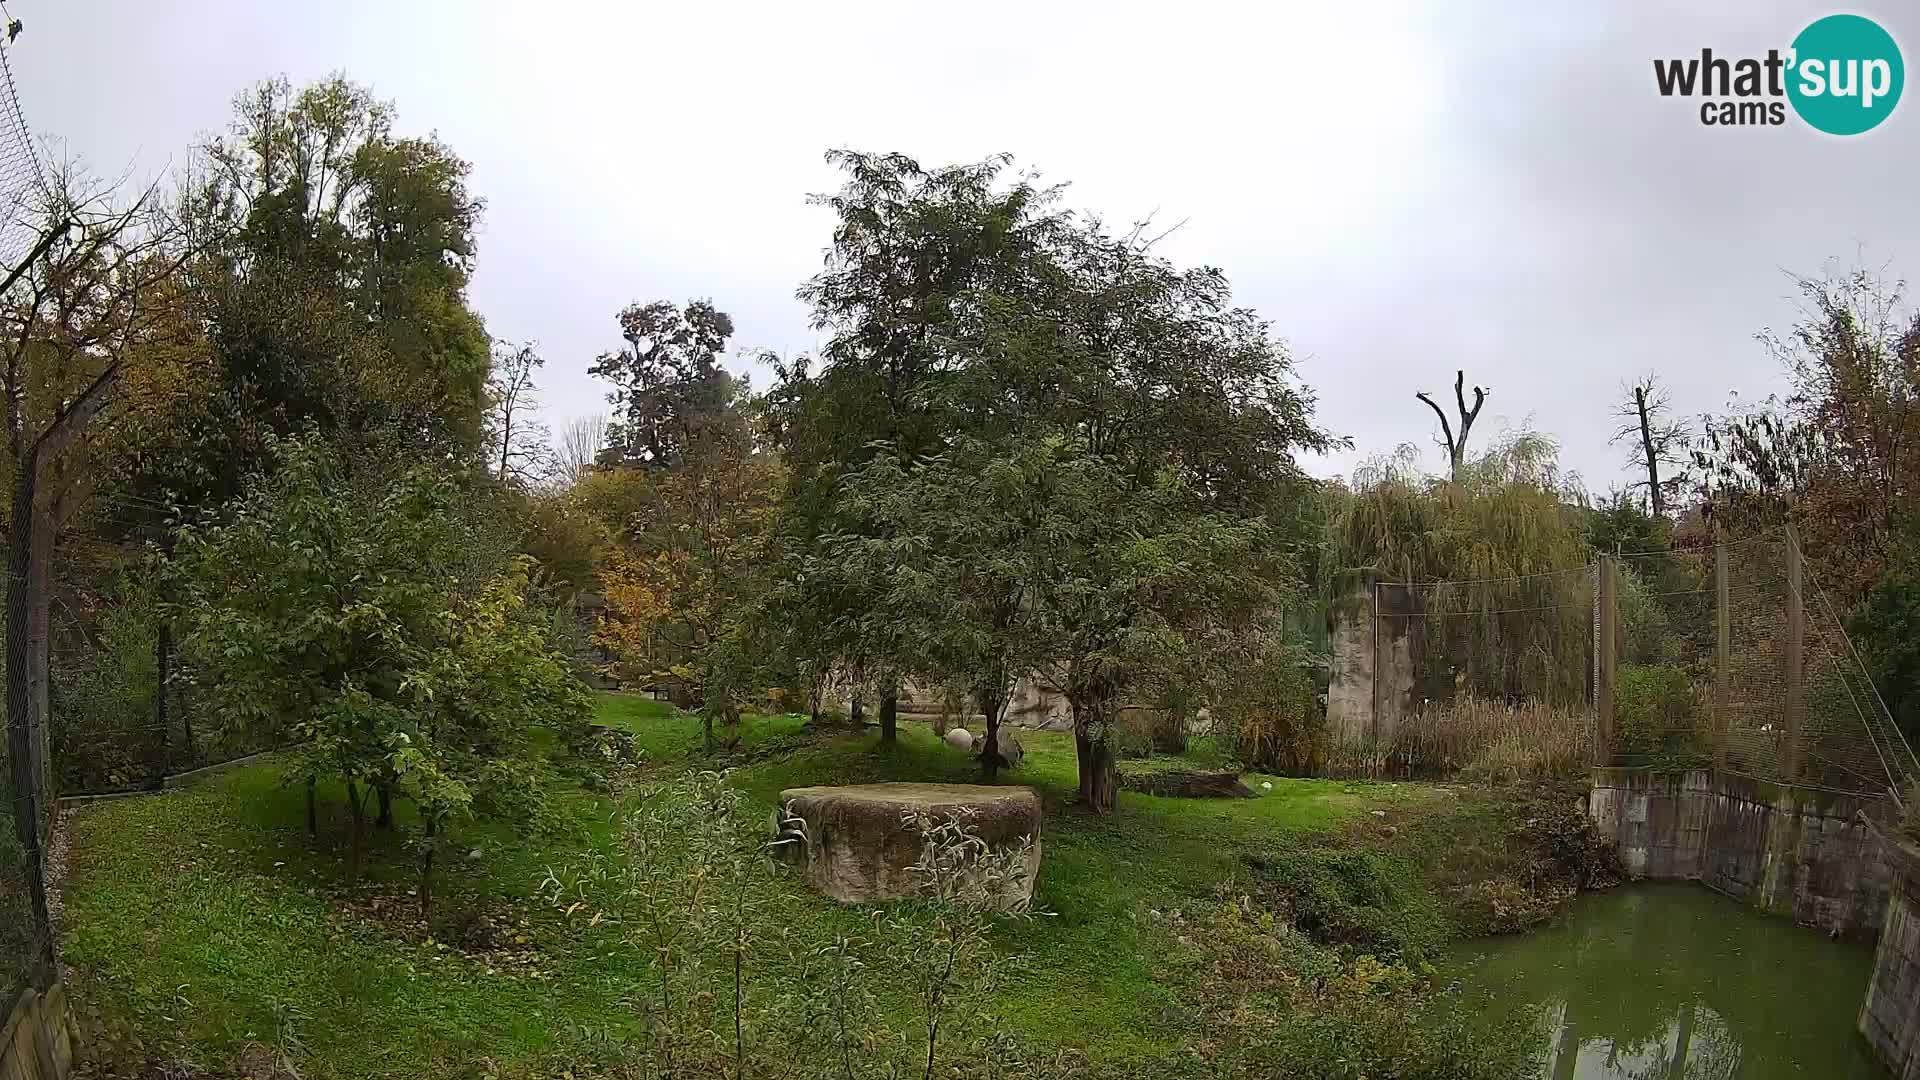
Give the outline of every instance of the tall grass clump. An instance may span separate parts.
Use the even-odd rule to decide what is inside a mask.
[[[1403,721],[1393,737],[1374,744],[1337,748],[1330,763],[1335,772],[1351,775],[1441,778],[1447,777],[1491,781],[1569,778],[1577,775],[1592,762],[1592,720],[1585,707],[1555,706],[1535,701],[1511,705],[1464,691],[1449,700],[1431,702],[1418,714]]]

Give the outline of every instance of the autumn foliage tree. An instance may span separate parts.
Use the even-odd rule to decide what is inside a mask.
[[[1860,270],[1840,277],[1800,281],[1806,316],[1787,333],[1762,337],[1790,378],[1788,395],[1710,421],[1697,454],[1704,492],[1721,523],[1734,534],[1792,522],[1814,573],[1844,607],[1853,605],[1900,560],[1920,507],[1920,339],[1920,313],[1910,309],[1902,285]]]
[[[756,604],[765,591],[780,478],[778,465],[765,458],[728,458],[652,479],[652,503],[629,523],[629,532],[609,552],[599,578],[610,609],[600,622],[594,639],[616,657],[615,669],[630,682],[677,681],[699,702],[708,749],[716,746],[716,724],[729,744],[736,741],[740,709],[760,697],[746,650]]]
[[[766,593],[782,472],[775,460],[757,451],[747,384],[717,364],[732,328],[731,318],[705,301],[681,309],[665,303],[630,306],[619,315],[625,347],[601,357],[592,370],[617,385],[609,397],[619,411],[608,433],[607,472],[572,493],[577,502],[603,505],[602,516],[619,538],[602,563],[599,580],[609,606],[594,639],[615,658],[614,669],[627,681],[677,686],[700,707],[707,748],[736,741],[741,708],[763,696],[759,657],[747,639],[761,628],[755,611]]]

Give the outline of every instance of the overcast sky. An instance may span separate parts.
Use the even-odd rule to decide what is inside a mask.
[[[1650,59],[1693,54],[1762,55],[1834,9],[1871,15],[1920,59],[1920,19],[1909,6],[1739,2],[1682,15],[1656,3],[1558,4],[948,4],[514,3],[346,0],[300,5],[262,0],[7,0],[26,30],[9,54],[30,124],[104,172],[165,173],[228,117],[233,93],[259,78],[286,73],[297,85],[340,69],[396,103],[403,132],[436,132],[473,165],[471,187],[487,201],[472,301],[495,336],[541,344],[549,422],[603,409],[604,388],[584,372],[594,356],[617,342],[613,314],[628,301],[709,297],[736,318],[736,345],[800,353],[819,344],[794,287],[818,268],[831,223],[805,196],[837,185],[821,154],[831,147],[903,151],[932,164],[1007,152],[1069,188],[1068,203],[1116,221],[1183,223],[1161,249],[1178,264],[1217,264],[1290,345],[1328,428],[1353,438],[1356,450],[1313,464],[1329,475],[1409,440],[1430,447],[1436,426],[1414,390],[1448,391],[1457,366],[1492,392],[1477,434],[1529,422],[1560,440],[1565,461],[1600,491],[1626,478],[1607,409],[1626,377],[1656,369],[1689,415],[1780,389],[1780,371],[1753,336],[1798,316],[1790,274],[1865,264],[1920,275],[1920,101],[1904,102],[1876,132],[1840,140],[1805,127],[1703,128],[1693,104],[1656,95]]]

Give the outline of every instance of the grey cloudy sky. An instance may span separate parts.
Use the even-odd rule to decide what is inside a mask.
[[[60,136],[99,171],[153,175],[183,162],[198,137],[225,124],[231,95],[251,81],[283,72],[297,84],[340,69],[396,102],[404,131],[434,130],[473,164],[472,187],[488,201],[472,300],[495,335],[541,343],[550,422],[604,407],[586,366],[615,340],[613,314],[628,301],[709,296],[737,319],[736,345],[800,352],[818,344],[793,289],[818,268],[830,221],[804,195],[836,185],[821,156],[827,148],[898,149],[935,164],[1006,151],[1070,187],[1069,203],[1116,221],[1185,222],[1162,247],[1175,262],[1224,266],[1243,301],[1271,319],[1320,397],[1322,421],[1357,446],[1314,467],[1331,474],[1405,441],[1428,445],[1436,427],[1413,390],[1448,391],[1456,366],[1493,390],[1480,430],[1531,423],[1561,440],[1564,460],[1601,491],[1625,477],[1607,409],[1627,376],[1657,369],[1688,414],[1779,389],[1780,373],[1753,335],[1797,316],[1789,273],[1865,264],[1920,274],[1920,101],[1904,103],[1877,131],[1844,140],[1820,135],[1791,117],[1786,127],[1703,128],[1694,104],[1657,97],[1652,57],[1763,54],[1834,8],[1817,3],[1723,3],[1680,14],[1656,3],[1245,4],[563,3],[205,0],[8,0],[27,30],[9,54],[35,132]],[[1917,57],[1920,14],[1884,0],[1862,8]]]

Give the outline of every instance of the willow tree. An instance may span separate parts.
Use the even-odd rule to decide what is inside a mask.
[[[1592,616],[1584,491],[1557,467],[1557,446],[1545,436],[1525,431],[1504,438],[1478,458],[1464,463],[1457,482],[1419,474],[1410,448],[1362,467],[1337,502],[1329,522],[1322,586],[1331,594],[1359,575],[1418,586],[1415,598],[1433,649],[1438,648],[1471,691],[1498,696],[1532,696],[1563,702],[1583,699]]]

